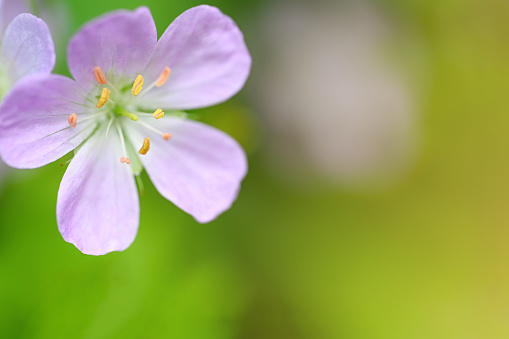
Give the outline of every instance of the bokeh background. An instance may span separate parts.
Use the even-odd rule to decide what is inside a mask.
[[[509,3],[505,0],[249,0],[210,0],[239,24],[253,57],[252,75],[243,91],[223,105],[190,113],[236,137],[249,154],[250,170],[235,205],[215,221],[202,226],[159,195],[145,175],[146,193],[141,199],[141,221],[137,239],[127,251],[97,257],[83,255],[58,234],[55,212],[58,186],[65,169],[60,161],[37,170],[19,172],[1,167],[0,214],[0,338],[40,338],[341,339],[462,339],[509,338],[509,145]],[[37,5],[40,15],[49,19],[59,53],[56,73],[68,74],[64,50],[69,37],[87,21],[107,11],[144,5],[151,9],[160,34],[181,12],[202,2],[190,0],[91,0],[83,1],[47,0]]]

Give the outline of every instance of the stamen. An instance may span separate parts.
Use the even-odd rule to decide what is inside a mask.
[[[70,114],[68,118],[68,122],[71,127],[75,128],[77,124],[77,117],[76,113],[71,113],[73,114]]]
[[[160,75],[157,80],[148,86],[145,90],[141,95],[142,96],[149,92],[151,90],[155,87],[160,87],[164,85],[167,81],[170,76],[171,72],[170,68],[168,67],[166,67]]]
[[[162,139],[169,140],[172,136],[173,135],[169,133],[165,133],[156,128],[152,127],[151,125],[144,122],[140,120],[138,123],[142,125],[148,129],[162,136],[164,138]]]
[[[101,108],[109,99],[111,92],[108,88],[103,88],[100,98],[96,106],[97,108]]]
[[[97,66],[93,70],[95,78],[97,82],[101,85],[103,85],[107,83],[107,81],[101,68]]]
[[[161,118],[163,118],[165,113],[161,110],[163,109],[158,109],[153,113],[153,117],[157,120]]]
[[[145,136],[143,144],[141,148],[138,153],[142,155],[146,155],[150,148],[150,140],[147,136],[146,138]]]
[[[129,158],[125,157],[121,157],[121,163],[124,163],[128,165],[131,164],[131,160]]]
[[[135,96],[137,96],[141,91],[143,87],[144,80],[143,76],[139,75],[138,75],[135,80],[133,84],[132,90],[132,94]]]
[[[122,130],[118,124],[116,124],[116,128],[118,133],[121,140],[122,149],[123,149],[124,156],[120,158],[121,163],[124,163],[128,165],[131,164],[131,160],[126,156],[127,154],[125,144],[124,136]]]
[[[159,87],[163,86],[167,81],[171,74],[171,69],[168,67],[166,67],[163,71],[159,77],[156,82],[156,86]]]

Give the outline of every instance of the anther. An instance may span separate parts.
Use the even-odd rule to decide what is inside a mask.
[[[107,83],[107,81],[101,68],[97,66],[93,70],[95,78],[97,82],[101,85],[103,85]]]
[[[165,112],[161,110],[163,109],[157,109],[153,114],[153,116],[156,120],[164,117]]]
[[[127,165],[131,164],[131,162],[129,158],[125,157],[121,157],[120,162],[123,163],[127,164]]]
[[[76,128],[77,122],[77,115],[74,113],[73,113],[69,115],[68,120],[69,125],[74,128],[75,126]]]
[[[143,76],[139,75],[138,75],[135,80],[132,87],[132,94],[135,96],[137,96],[141,91],[143,87],[144,80]]]
[[[108,88],[103,88],[100,98],[96,106],[97,108],[101,108],[109,99],[111,92]]]
[[[142,155],[146,155],[150,148],[150,140],[147,136],[146,138],[145,136],[143,144],[141,148],[138,153]]]
[[[171,74],[171,69],[168,67],[166,67],[163,71],[159,77],[156,82],[156,86],[159,87],[163,86],[167,81]]]
[[[168,133],[163,133],[162,136],[165,141],[168,141],[172,136],[172,134]]]

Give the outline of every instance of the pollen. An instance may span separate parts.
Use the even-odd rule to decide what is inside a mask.
[[[125,157],[121,157],[120,162],[123,163],[127,164],[127,165],[131,164],[131,162],[129,158]]]
[[[132,90],[132,94],[135,96],[137,96],[141,91],[143,87],[144,80],[143,76],[139,75],[138,75],[135,80],[133,84]]]
[[[150,148],[150,140],[147,136],[146,138],[145,136],[143,144],[141,148],[138,153],[142,155],[146,155]]]
[[[153,117],[157,120],[164,117],[165,112],[161,110],[163,109],[158,109],[153,113]]]
[[[165,141],[168,141],[172,136],[172,134],[168,133],[163,133],[162,136]]]
[[[96,106],[97,108],[101,108],[109,99],[111,92],[108,88],[103,88],[101,95],[98,102]]]
[[[159,77],[156,82],[156,86],[159,87],[163,86],[167,81],[171,74],[171,69],[168,67],[166,67],[163,71]]]
[[[73,113],[69,115],[68,120],[69,125],[74,128],[75,126],[76,128],[77,122],[77,115],[74,113]]]
[[[107,83],[107,81],[101,68],[97,66],[93,70],[95,78],[97,82],[101,85],[103,85]]]

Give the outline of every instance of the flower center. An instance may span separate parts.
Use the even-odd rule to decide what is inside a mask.
[[[119,155],[120,162],[129,165],[133,162],[129,159],[127,149],[134,148],[125,137],[125,130],[124,125],[126,117],[149,130],[158,134],[167,141],[171,138],[171,134],[160,130],[143,120],[149,117],[158,120],[164,117],[165,112],[159,108],[152,112],[137,106],[136,101],[137,97],[141,97],[155,87],[160,87],[164,85],[170,77],[171,71],[169,67],[165,68],[156,81],[144,89],[144,79],[142,75],[138,74],[132,83],[124,86],[120,86],[109,81],[100,67],[96,67],[92,70],[97,84],[97,90],[92,91],[86,99],[91,105],[93,102],[95,107],[86,105],[88,111],[81,113],[71,113],[68,117],[68,123],[72,128],[76,127],[79,123],[92,119],[99,123],[107,123],[106,136],[110,133],[112,127],[118,134],[122,148],[123,154]],[[141,155],[146,155],[150,149],[150,139],[145,137],[138,152]],[[0,77],[1,81],[5,77]],[[2,75],[0,67],[0,76]]]

